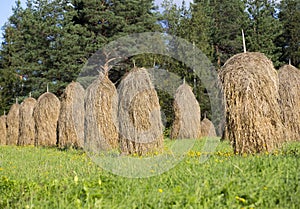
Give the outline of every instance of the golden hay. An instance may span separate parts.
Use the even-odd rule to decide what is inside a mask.
[[[113,83],[109,79],[107,75],[100,73],[99,77],[86,89],[85,100],[85,149],[99,151],[107,151],[113,149],[118,148],[118,124],[117,120],[118,96],[117,91]]]
[[[17,145],[18,141],[19,133],[19,111],[20,105],[18,104],[13,104],[11,107],[9,112],[7,116],[7,139],[6,144],[9,145]]]
[[[33,111],[36,104],[36,100],[33,98],[27,98],[21,103],[19,111],[19,138],[18,145],[34,145],[35,137],[35,124],[33,116]]]
[[[6,115],[2,115],[0,118],[0,145],[6,145],[7,130],[7,126],[6,121],[7,119]]]
[[[73,82],[67,86],[61,99],[61,105],[60,114],[58,122],[58,143],[60,148],[68,147],[83,148],[84,144],[84,99],[85,89],[79,84],[81,83]]]
[[[173,105],[175,116],[172,127],[171,132],[171,139],[197,139],[201,137],[201,112],[199,104],[194,95],[191,87],[186,84],[182,84],[177,90],[175,96],[174,104]]]
[[[226,127],[225,132],[232,144],[234,148],[235,153],[257,153],[266,151],[270,152],[279,145],[283,141],[285,136],[283,132],[284,130],[280,117],[280,110],[278,102],[279,97],[278,90],[279,83],[277,73],[273,66],[272,62],[264,55],[260,53],[243,53],[234,56],[227,61],[221,70],[219,75],[222,83],[225,97]]]
[[[160,152],[163,147],[163,127],[161,119],[159,100],[147,70],[143,68],[134,68],[121,82],[120,86],[118,87],[119,99],[119,108],[118,115],[119,119],[120,143],[122,154],[134,154],[143,155],[155,152]]]
[[[281,116],[283,123],[288,131],[289,140],[296,140],[300,141],[300,70],[296,68],[291,65],[286,65],[279,69],[279,90],[280,100]]]
[[[53,94],[48,92],[43,94],[39,97],[33,113],[36,129],[36,134],[35,145],[38,146],[56,146],[57,140],[57,125],[60,109],[60,103],[59,99]]]
[[[201,122],[201,133],[202,137],[217,137],[216,131],[214,125],[210,120],[205,117]]]

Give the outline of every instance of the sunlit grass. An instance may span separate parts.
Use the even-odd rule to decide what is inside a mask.
[[[0,208],[297,208],[300,204],[300,143],[289,143],[280,150],[270,153],[264,153],[256,155],[235,155],[227,142],[220,143],[214,152],[210,153],[203,152],[204,141],[196,141],[194,147],[185,154],[185,158],[174,168],[160,175],[148,178],[138,179],[130,179],[114,175],[104,170],[93,163],[85,152],[80,150],[60,150],[53,148],[17,147],[0,147]],[[203,164],[200,160],[201,156],[211,156]],[[174,141],[166,140],[167,149]]]

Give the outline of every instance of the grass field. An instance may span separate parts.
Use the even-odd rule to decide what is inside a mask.
[[[291,143],[286,145],[280,150],[271,154],[267,153],[258,155],[238,156],[233,154],[228,143],[224,142],[220,143],[217,149],[205,163],[199,163],[203,143],[197,142],[195,146],[177,166],[164,174],[152,177],[139,179],[130,179],[114,175],[102,169],[92,162],[88,156],[82,151],[71,150],[63,151],[53,148],[17,147],[0,147],[0,208],[116,208],[230,208],[284,208],[293,209],[300,208],[300,143]]]

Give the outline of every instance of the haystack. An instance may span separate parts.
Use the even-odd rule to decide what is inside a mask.
[[[284,125],[288,133],[289,140],[296,140],[300,141],[300,70],[296,68],[291,65],[284,65],[279,71],[279,91],[280,99],[281,117]]]
[[[7,119],[6,115],[2,115],[0,118],[0,145],[6,145],[7,129],[7,125],[6,121]]]
[[[199,104],[194,95],[190,86],[184,83],[177,89],[175,96],[173,107],[175,115],[171,131],[171,139],[196,139],[201,137],[201,113]]]
[[[18,104],[13,104],[11,107],[9,112],[7,116],[7,139],[6,144],[9,145],[17,145],[18,141],[19,133],[19,111],[20,105]]]
[[[85,145],[85,149],[92,151],[106,151],[118,148],[118,124],[117,119],[118,97],[117,91],[113,83],[108,78],[107,74],[100,73],[99,77],[86,89],[85,100]]]
[[[201,136],[204,137],[217,137],[217,136],[214,124],[207,118],[205,117],[201,122]]]
[[[124,154],[135,154],[142,155],[156,152],[160,152],[163,146],[163,127],[161,119],[161,115],[159,101],[157,94],[152,83],[149,75],[146,69],[142,68],[134,68],[122,81],[118,88],[119,98],[119,109],[118,113],[119,121],[120,142],[121,150]]]
[[[226,127],[225,132],[232,144],[234,148],[235,153],[255,153],[267,151],[271,151],[279,145],[284,138],[283,127],[280,117],[280,110],[278,102],[279,96],[278,92],[279,84],[277,73],[274,68],[272,62],[264,55],[260,53],[242,53],[234,56],[228,60],[220,71],[219,77],[222,83],[225,97]]]
[[[35,145],[38,146],[55,146],[57,142],[57,125],[60,109],[60,103],[59,99],[53,94],[48,92],[43,94],[39,97],[33,113],[36,129],[36,134]]]
[[[83,87],[78,82],[72,82],[67,86],[61,99],[61,107],[60,114],[58,122],[58,143],[61,148],[68,147],[83,148],[84,142],[84,96],[85,92]]]
[[[19,138],[18,145],[34,145],[35,139],[35,124],[33,116],[33,111],[35,107],[36,103],[36,100],[33,98],[27,98],[21,103],[19,113],[19,125],[20,125],[19,129],[20,133],[19,134]]]

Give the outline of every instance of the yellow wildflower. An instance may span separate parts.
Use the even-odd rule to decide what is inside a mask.
[[[76,174],[74,177],[74,181],[77,186],[78,183],[78,176]]]
[[[237,200],[244,203],[246,202],[246,199],[245,199],[241,197],[237,196],[235,197],[236,199]]]

